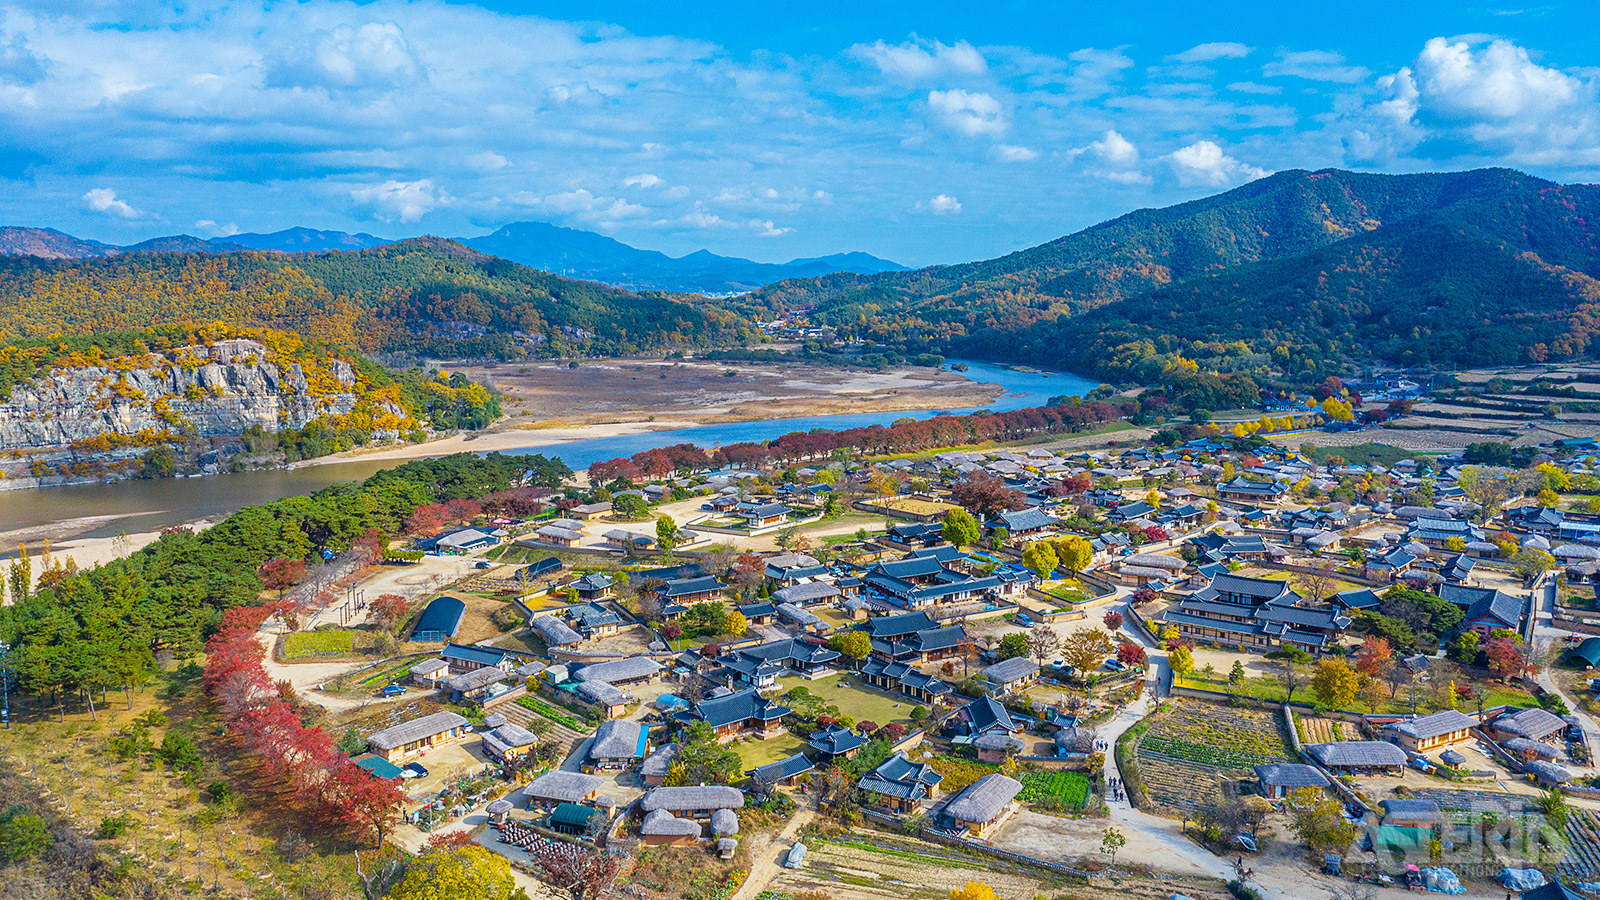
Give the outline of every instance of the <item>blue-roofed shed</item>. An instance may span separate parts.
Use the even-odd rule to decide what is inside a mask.
[[[412,631],[411,640],[418,642],[442,642],[453,638],[459,628],[465,609],[463,601],[453,597],[439,597],[430,602]]]

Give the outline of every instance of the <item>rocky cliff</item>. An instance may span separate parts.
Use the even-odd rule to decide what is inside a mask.
[[[298,362],[274,363],[266,346],[252,340],[227,340],[208,346],[186,346],[164,354],[108,361],[98,365],[55,368],[47,375],[14,387],[8,401],[0,404],[0,450],[37,450],[67,448],[97,442],[110,447],[126,443],[111,436],[130,438],[171,433],[196,438],[234,437],[253,425],[268,431],[302,427],[314,419],[347,415],[361,397],[354,368],[342,360],[332,360],[310,376]]]

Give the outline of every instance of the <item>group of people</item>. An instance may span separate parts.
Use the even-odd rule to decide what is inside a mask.
[[[1119,777],[1111,777],[1108,781],[1108,790],[1112,798],[1116,800],[1120,800],[1124,799],[1123,788]]]
[[[544,841],[548,840],[529,827],[515,820],[510,820],[496,825],[500,832],[500,837],[502,841],[525,850],[531,851]]]

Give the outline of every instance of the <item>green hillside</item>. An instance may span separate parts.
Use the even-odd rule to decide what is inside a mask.
[[[1391,176],[1332,171],[1286,171],[1213,197],[1167,208],[1137,211],[1040,246],[983,262],[871,276],[834,276],[775,284],[750,299],[773,308],[808,307],[817,322],[919,351],[927,349],[1029,363],[1069,365],[1110,378],[1155,381],[1177,353],[1222,371],[1313,375],[1338,362],[1379,358],[1405,362],[1517,362],[1588,354],[1600,271],[1600,187],[1559,185],[1500,168],[1459,173]]]

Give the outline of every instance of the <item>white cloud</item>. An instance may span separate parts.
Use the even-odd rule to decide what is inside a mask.
[[[380,184],[356,187],[350,191],[350,195],[357,205],[369,211],[374,218],[384,221],[414,222],[435,209],[453,203],[453,198],[437,189],[433,181],[425,178],[413,181],[388,180]]]
[[[647,188],[653,188],[664,184],[664,180],[656,175],[648,173],[643,173],[626,177],[622,182],[624,186]]]
[[[1007,129],[1002,106],[998,100],[986,93],[957,89],[946,91],[936,90],[930,91],[927,98],[929,106],[939,121],[947,127],[969,137],[984,135],[999,135]]]
[[[1364,80],[1370,73],[1366,67],[1348,65],[1343,55],[1335,52],[1322,50],[1300,51],[1281,50],[1277,59],[1263,66],[1262,73],[1269,77],[1295,77],[1308,80],[1349,84]]]
[[[1267,170],[1244,163],[1226,154],[1218,144],[1207,140],[1201,140],[1172,152],[1166,158],[1181,185],[1186,186],[1222,187],[1256,179],[1270,174]]]
[[[44,79],[48,63],[32,51],[25,38],[19,35],[7,35],[0,32],[0,84],[8,83],[25,87],[36,84]]]
[[[1119,50],[1102,50],[1094,48],[1085,48],[1069,54],[1067,59],[1077,64],[1066,80],[1071,92],[1079,98],[1099,97],[1111,93],[1114,82],[1119,80],[1123,71],[1133,66],[1135,61]]]
[[[1242,93],[1262,95],[1274,95],[1282,93],[1282,88],[1274,85],[1268,85],[1247,81],[1240,81],[1227,84],[1226,89]]]
[[[506,157],[493,151],[486,150],[466,157],[465,161],[467,166],[474,171],[486,173],[496,171],[504,168],[510,163]]]
[[[423,77],[424,70],[400,26],[392,22],[369,22],[356,27],[344,24],[310,34],[300,43],[284,50],[267,63],[266,86],[285,88],[323,88],[333,90],[367,89],[391,90],[417,81]]]
[[[1376,80],[1379,98],[1342,119],[1344,147],[1350,159],[1365,163],[1388,163],[1417,152],[1471,153],[1482,159],[1504,160],[1531,166],[1558,164],[1600,164],[1600,82],[1592,71],[1569,72],[1537,64],[1525,48],[1503,39],[1475,36],[1450,39],[1436,37],[1428,41],[1411,65]]]
[[[109,188],[101,187],[89,190],[81,198],[91,210],[115,217],[127,219],[134,219],[141,218],[144,214],[137,210],[127,203],[117,198],[116,192]]]
[[[873,64],[883,73],[896,81],[911,84],[954,75],[980,75],[987,71],[986,59],[978,50],[964,40],[951,45],[920,39],[914,35],[909,41],[894,46],[880,40],[870,45],[859,44],[850,48],[850,55]]]
[[[199,236],[209,238],[227,237],[240,233],[240,229],[234,222],[221,225],[209,219],[200,219],[193,224]]]
[[[915,209],[929,211],[936,215],[948,215],[960,213],[963,206],[956,197],[942,193],[926,201],[920,201],[916,204]]]
[[[791,233],[795,230],[789,227],[776,227],[771,220],[752,220],[749,225],[759,237],[768,238],[777,237]]]
[[[619,198],[597,196],[588,190],[579,189],[548,195],[542,198],[541,203],[551,211],[580,221],[601,224],[612,223],[620,220],[646,217],[650,211],[645,207]]]
[[[1127,168],[1138,165],[1139,153],[1135,145],[1130,142],[1114,129],[1108,129],[1100,140],[1091,143],[1088,149],[1106,163],[1119,168]]]
[[[996,159],[1003,162],[1028,162],[1038,158],[1039,152],[1029,147],[1005,144],[996,144],[990,151],[992,156]]]
[[[1210,62],[1221,59],[1235,59],[1247,57],[1254,49],[1245,44],[1232,42],[1209,42],[1200,44],[1174,56],[1175,60],[1185,63]]]

